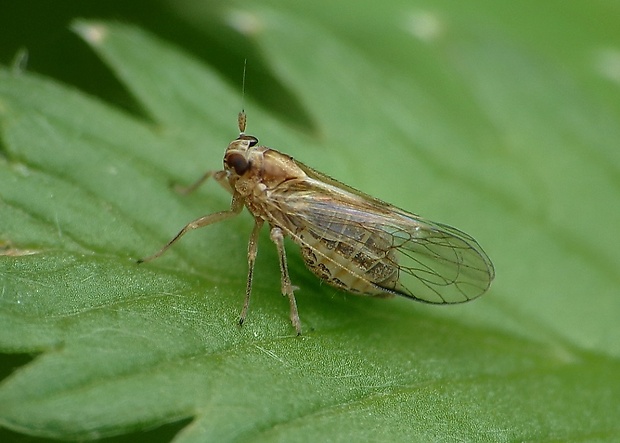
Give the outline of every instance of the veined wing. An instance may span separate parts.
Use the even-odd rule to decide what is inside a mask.
[[[285,188],[273,191],[269,200],[275,206],[268,211],[274,223],[286,229],[288,234],[299,244],[308,246],[297,234],[302,230],[312,232],[318,238],[324,238],[328,242],[344,243],[348,248],[373,256],[397,270],[397,278],[386,282],[372,282],[373,286],[388,293],[395,293],[424,302],[442,304],[461,303],[482,295],[489,287],[494,277],[494,268],[489,258],[476,241],[467,234],[449,226],[429,221],[366,195],[300,164],[308,175],[307,179],[288,182]],[[357,278],[368,281],[368,274],[356,266],[347,266],[340,261],[332,260],[333,266],[345,269]]]

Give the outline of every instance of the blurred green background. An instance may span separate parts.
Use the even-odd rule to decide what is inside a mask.
[[[248,84],[259,84],[261,88],[248,88],[247,94],[255,97],[280,114],[307,129],[313,126],[302,108],[298,107],[296,99],[269,70],[253,40],[247,38],[227,23],[230,10],[243,3],[211,1],[181,2],[155,0],[146,2],[124,2],[120,1],[100,2],[61,1],[53,4],[43,1],[29,1],[17,3],[6,3],[0,21],[2,25],[2,39],[0,43],[0,59],[5,66],[11,64],[24,48],[28,53],[27,69],[73,85],[88,93],[137,113],[142,112],[125,88],[94,53],[70,31],[69,25],[75,18],[94,18],[135,24],[146,29],[202,59],[231,82],[235,87],[239,87],[242,69],[241,62],[247,59],[252,71],[252,77],[248,79]]]
[[[0,16],[0,64],[19,70],[16,60],[27,52],[26,70],[58,80],[146,120],[155,119],[117,76],[68,26],[77,18],[109,20],[136,25],[183,49],[219,73],[232,89],[240,90],[243,59],[248,59],[247,101],[255,107],[249,112],[251,133],[289,153],[351,185],[429,217],[454,224],[475,236],[493,259],[499,274],[487,302],[437,314],[474,327],[478,321],[490,336],[496,329],[541,343],[541,351],[581,373],[561,380],[577,385],[590,374],[613,392],[619,391],[620,318],[620,238],[616,235],[620,220],[620,3],[613,1],[482,1],[289,2],[281,1],[228,2],[182,1],[119,2],[43,1],[4,2]],[[250,12],[255,8],[269,10],[313,26],[374,68],[373,77],[348,79],[339,59],[325,67],[322,78],[313,77],[312,59],[330,60],[330,46],[320,53],[304,51],[314,43],[300,44],[297,56],[287,45],[298,42],[294,26],[284,35],[273,33]],[[145,433],[107,439],[111,441],[168,441],[189,423],[185,420]],[[325,102],[325,110],[313,101],[313,94],[337,81],[351,115]],[[554,416],[551,409],[537,424],[530,414],[523,414],[534,433],[521,436],[564,440],[567,435],[544,432]],[[582,441],[615,441],[619,427],[604,427],[594,420],[594,432],[567,434]],[[284,134],[267,134],[261,129],[258,105],[291,131]],[[0,360],[1,378],[30,361],[30,356],[5,354]],[[403,166],[399,160],[409,146],[400,146],[408,137],[419,160],[408,174],[389,166]],[[620,414],[618,398],[603,398],[600,404],[610,419]],[[0,429],[0,441],[44,441]],[[587,397],[562,396],[553,391],[553,378],[546,394],[566,403]],[[573,416],[560,414],[560,428],[576,420]],[[304,151],[304,144],[329,147],[323,151]],[[335,137],[336,119],[343,121],[341,138]],[[508,405],[512,399],[499,388],[497,396]],[[392,133],[397,146],[382,149]],[[398,190],[387,184],[396,181],[403,184]],[[411,131],[393,132],[410,124]],[[351,121],[360,114],[368,120]],[[359,144],[360,157],[352,156]]]

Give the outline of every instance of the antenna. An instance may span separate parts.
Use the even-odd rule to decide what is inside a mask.
[[[244,135],[247,119],[244,108],[245,92],[246,71],[247,63],[247,59],[244,59],[243,75],[242,82],[242,109],[240,113],[239,111],[238,118],[238,125],[240,132],[240,136]]]

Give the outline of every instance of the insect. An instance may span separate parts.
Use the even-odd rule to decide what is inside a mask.
[[[283,153],[259,144],[257,137],[245,134],[246,116],[243,111],[238,116],[239,136],[228,145],[223,158],[224,170],[208,172],[184,191],[189,193],[211,177],[232,194],[230,209],[201,217],[189,223],[157,253],[138,262],[146,262],[157,258],[189,231],[229,219],[239,214],[245,205],[255,220],[248,244],[248,271],[244,303],[239,319],[240,324],[244,323],[249,307],[259,232],[265,222],[269,226],[271,239],[275,244],[279,257],[282,294],[289,298],[291,323],[299,336],[302,330],[293,287],[290,281],[283,238],[289,237],[299,246],[307,268],[324,281],[337,288],[361,295],[384,297],[399,295],[423,302],[435,304],[454,304],[472,300],[487,291],[494,277],[493,263],[475,240],[467,234],[449,226],[429,221],[365,194],[308,167]]]

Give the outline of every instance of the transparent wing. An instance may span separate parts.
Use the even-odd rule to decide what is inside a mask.
[[[400,215],[407,221],[403,223],[385,223],[381,227],[392,235],[398,258],[400,288],[394,288],[404,295],[432,303],[458,303],[468,301],[481,295],[487,291],[494,276],[493,266],[487,255],[473,238],[465,233],[449,226],[427,221],[411,215]]]
[[[469,235],[449,226],[428,221],[345,186],[306,167],[316,177],[294,184],[289,184],[285,193],[275,193],[269,198],[274,206],[270,212],[274,217],[273,222],[288,228],[289,234],[296,242],[304,244],[295,234],[301,230],[313,232],[316,236],[345,244],[356,250],[376,255],[383,254],[379,258],[389,266],[393,266],[398,271],[398,278],[393,281],[375,284],[378,289],[406,296],[424,302],[442,304],[461,303],[482,295],[489,287],[494,277],[494,269],[490,260],[477,242]],[[367,278],[361,269],[334,262],[335,266],[345,268],[362,280]]]

